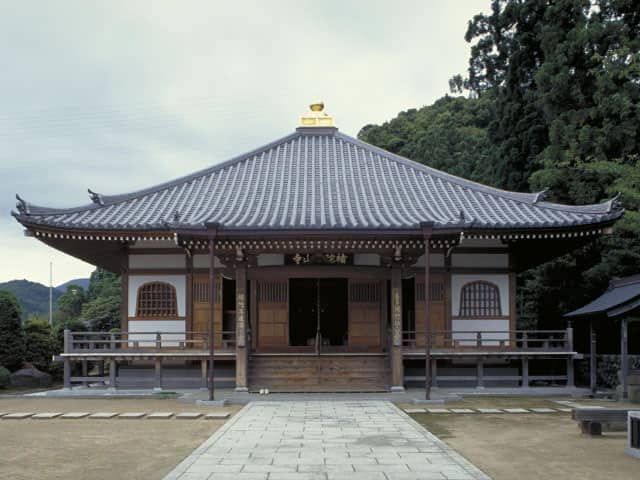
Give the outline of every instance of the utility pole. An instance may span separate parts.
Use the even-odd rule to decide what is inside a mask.
[[[49,324],[53,326],[53,276],[52,272],[53,270],[52,263],[50,260],[50,275],[49,296]]]

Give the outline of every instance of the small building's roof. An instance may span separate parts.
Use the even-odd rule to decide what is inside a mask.
[[[615,201],[581,206],[568,206],[544,201],[543,194],[517,193],[489,187],[442,172],[383,150],[341,133],[336,128],[318,127],[301,127],[288,136],[243,155],[193,174],[137,192],[113,196],[101,195],[90,191],[93,203],[75,208],[58,209],[35,206],[20,199],[15,217],[27,227],[48,227],[73,230],[169,230],[178,228],[203,229],[211,223],[224,230],[406,230],[415,229],[426,223],[433,223],[433,229],[457,227],[486,230],[514,229],[518,230],[568,228],[611,223],[623,213]]]
[[[578,309],[566,314],[565,317],[582,317],[600,315],[605,315],[608,317],[615,317],[629,312],[640,307],[640,274],[629,277],[627,277],[611,281],[607,291],[591,302]]]

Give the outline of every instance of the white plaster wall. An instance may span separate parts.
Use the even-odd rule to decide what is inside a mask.
[[[257,258],[257,266],[279,266],[284,265],[284,254],[259,254]]]
[[[178,312],[178,316],[186,316],[186,275],[129,275],[128,302],[128,315],[131,317],[135,316],[136,312],[137,292],[139,287],[143,284],[149,282],[165,282],[174,286],[176,290]],[[131,328],[131,320],[128,327]],[[150,321],[144,320],[145,323]]]
[[[194,268],[209,268],[209,258],[208,254],[198,254],[193,256],[193,264]],[[224,266],[219,260],[219,259],[216,255],[214,258],[214,264],[217,269]]]
[[[152,240],[139,240],[133,245],[128,247],[133,250],[143,248],[176,248],[177,246],[174,240],[160,240],[156,241]]]
[[[380,261],[380,255],[376,254],[354,254],[354,258],[353,261],[354,265],[369,266],[379,266],[381,262]]]
[[[498,345],[500,340],[509,340],[509,320],[489,319],[452,319],[452,331],[461,333],[453,333],[453,340],[461,340],[460,344],[469,346],[476,345],[477,337],[477,332],[501,332],[499,333],[487,333],[482,335],[483,339],[482,345],[487,346],[493,346]]]
[[[478,253],[453,253],[451,263],[453,267],[464,267],[487,268],[508,268],[509,264],[509,259],[508,254]]]
[[[500,296],[501,312],[504,317],[510,315],[509,306],[509,274],[452,274],[451,282],[452,294],[452,316],[458,316],[460,308],[460,295],[462,287],[469,282],[478,281],[485,281],[493,283],[497,285],[499,289]]]
[[[185,340],[185,320],[130,320],[128,328],[130,341],[140,341],[139,346],[144,347],[151,347],[155,346],[156,334],[152,332],[172,332],[161,334],[162,346],[178,346],[179,342]],[[133,332],[144,332],[146,333],[135,334]],[[133,347],[132,343],[129,345]]]
[[[438,253],[430,254],[430,267],[444,267],[445,263],[444,254]],[[424,267],[425,265],[424,258],[424,254],[418,258],[417,262],[412,266],[416,267]]]
[[[163,255],[159,254],[153,254],[137,255],[133,254],[129,256],[129,268],[134,269],[152,269],[175,268],[186,268],[185,255],[177,254],[167,254]]]

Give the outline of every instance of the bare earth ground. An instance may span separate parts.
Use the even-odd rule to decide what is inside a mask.
[[[640,462],[625,454],[626,432],[607,432],[601,437],[591,437],[580,433],[576,422],[572,421],[569,413],[543,414],[524,414],[421,414],[411,415],[440,438],[496,480],[560,479],[565,480],[630,480],[640,478]],[[525,407],[544,407],[557,408],[561,406],[546,399],[500,398],[479,398],[453,404],[446,403],[442,408]],[[577,403],[599,405],[615,408],[623,408],[625,404],[574,399]],[[637,404],[631,408],[640,408]]]
[[[160,479],[170,471],[223,424],[226,420],[125,420],[121,419],[93,420],[85,418],[78,420],[0,420],[0,478],[10,478],[15,480],[32,479]],[[240,407],[213,408],[179,403],[172,399],[83,399],[1,398],[0,411],[9,412],[59,412],[82,411],[86,412],[109,411],[117,412],[188,411],[200,411],[204,413],[215,411],[227,411],[234,414]]]

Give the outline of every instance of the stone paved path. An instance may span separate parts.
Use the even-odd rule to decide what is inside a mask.
[[[248,404],[170,473],[164,480],[226,480],[344,479],[389,480],[457,480],[490,479],[486,475],[392,404],[385,401],[343,402],[333,401],[311,401],[307,402],[260,402]]]

